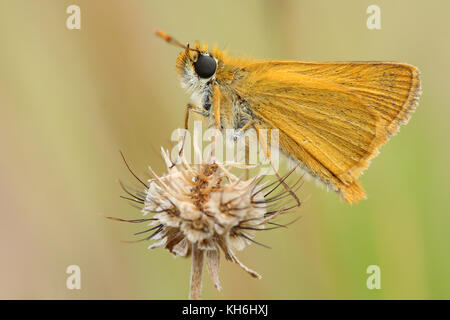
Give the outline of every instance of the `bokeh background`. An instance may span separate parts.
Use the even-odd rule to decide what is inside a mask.
[[[120,241],[133,239],[132,233],[141,230],[138,226],[106,220],[101,214],[126,218],[138,218],[141,214],[120,198],[121,191],[117,179],[133,182],[119,155],[121,149],[137,173],[143,176],[149,164],[161,174],[164,167],[158,152],[160,146],[168,147],[172,130],[183,125],[184,107],[189,98],[180,87],[173,67],[178,50],[153,35],[154,28],[161,28],[184,42],[199,40],[228,48],[228,53],[261,59],[308,60],[383,60],[407,62],[421,68],[423,92],[418,109],[407,126],[384,147],[361,180],[370,198],[356,205],[346,205],[333,193],[325,192],[308,181],[298,194],[306,203],[291,215],[304,217],[288,228],[259,233],[257,240],[272,246],[271,250],[254,245],[239,254],[242,261],[263,275],[261,282],[251,278],[236,265],[226,262],[221,265],[222,292],[216,292],[205,273],[204,299],[450,299],[449,121],[450,113],[450,26],[448,20],[450,1],[258,1],[158,1],[0,0],[0,299],[185,299],[188,294],[190,261],[172,257],[166,250],[147,251],[148,243],[126,244]],[[72,264],[80,265],[82,273],[82,290],[66,290],[66,267]],[[382,29],[370,31],[366,26],[366,7],[375,3],[381,7]],[[66,9],[71,3],[81,7],[81,30],[68,30]],[[381,267],[381,290],[368,290],[366,268],[373,264]]]

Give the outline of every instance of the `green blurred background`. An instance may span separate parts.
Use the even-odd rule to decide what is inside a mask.
[[[185,299],[188,293],[190,261],[172,257],[166,250],[147,251],[149,243],[123,244],[141,227],[105,220],[101,214],[136,219],[141,214],[119,197],[121,191],[116,179],[133,182],[117,151],[122,150],[137,173],[144,174],[149,164],[161,174],[164,167],[158,152],[160,146],[168,147],[172,130],[183,125],[184,107],[189,98],[180,87],[173,67],[179,49],[167,45],[152,33],[158,27],[184,42],[199,40],[227,48],[231,54],[263,59],[306,60],[382,60],[406,62],[418,66],[422,73],[423,94],[418,108],[409,124],[384,147],[361,180],[370,198],[356,205],[346,205],[333,193],[327,193],[308,181],[298,195],[307,202],[291,217],[304,217],[289,228],[259,233],[256,240],[272,245],[272,250],[253,245],[238,254],[242,261],[263,275],[261,282],[251,278],[236,265],[223,261],[220,273],[224,290],[217,293],[205,273],[204,299],[381,299],[450,298],[449,122],[450,80],[450,29],[448,21],[450,2],[446,1],[150,1],[43,1],[0,0],[0,138],[1,144],[0,171],[0,299],[43,299]],[[66,267],[72,264],[80,265],[82,273],[82,290],[66,290]],[[382,29],[371,31],[366,28],[366,7],[375,3],[381,7]],[[67,30],[65,9],[73,3],[81,7],[81,30]],[[381,290],[368,290],[366,268],[373,264],[381,266]]]

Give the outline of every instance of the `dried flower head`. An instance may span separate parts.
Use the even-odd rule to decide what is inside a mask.
[[[149,246],[150,249],[164,247],[177,256],[187,257],[192,255],[191,292],[190,298],[195,299],[200,298],[203,262],[205,258],[208,271],[216,288],[221,289],[218,275],[220,251],[222,251],[226,259],[236,263],[253,277],[260,279],[260,275],[246,266],[236,257],[235,252],[241,250],[251,243],[262,244],[254,240],[255,231],[273,229],[286,226],[271,222],[275,217],[299,205],[297,203],[290,205],[290,194],[281,185],[294,170],[288,173],[282,180],[269,183],[263,183],[264,176],[259,176],[246,180],[241,179],[231,172],[235,168],[246,169],[250,167],[237,164],[222,165],[211,159],[191,166],[182,155],[176,164],[172,163],[166,151],[162,150],[162,154],[168,169],[167,175],[159,176],[150,168],[153,177],[147,185],[130,170],[135,177],[146,187],[145,192],[132,193],[127,188],[123,189],[132,197],[127,199],[141,204],[144,216],[151,215],[153,217],[134,220],[112,219],[131,222],[149,222],[150,228],[136,234],[151,232],[151,234],[142,240],[152,240],[157,241]],[[298,189],[299,180],[291,187]]]

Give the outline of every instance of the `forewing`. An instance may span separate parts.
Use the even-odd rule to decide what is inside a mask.
[[[374,156],[378,154],[378,147],[385,143],[390,135],[397,133],[400,124],[406,123],[415,107],[420,91],[419,73],[417,69],[410,65],[395,63],[363,62],[341,63],[263,62],[257,62],[246,67],[246,72],[242,80],[235,84],[235,90],[247,99],[254,115],[261,120],[260,125],[280,129],[280,145],[287,152],[304,163],[312,173],[342,192],[344,198],[349,202],[354,202],[365,196],[364,192],[359,186],[356,181]]]

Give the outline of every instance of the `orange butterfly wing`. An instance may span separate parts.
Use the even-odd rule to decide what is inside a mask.
[[[248,101],[251,110],[259,121],[256,128],[275,128],[280,130],[280,146],[283,151],[302,162],[309,172],[331,186],[342,195],[347,202],[352,203],[365,197],[365,193],[357,181],[363,170],[369,166],[370,160],[378,154],[378,148],[386,142],[390,136],[397,133],[401,124],[407,123],[417,103],[420,92],[419,71],[413,66],[400,63],[378,62],[331,62],[327,63],[263,61],[246,64],[241,80],[233,83],[233,89]]]

